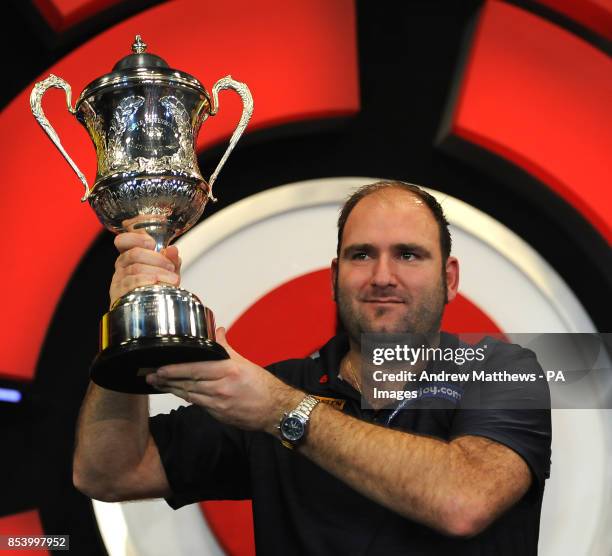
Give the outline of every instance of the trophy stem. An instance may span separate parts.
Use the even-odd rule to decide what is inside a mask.
[[[175,231],[164,222],[155,221],[151,222],[144,222],[133,225],[133,230],[144,229],[155,241],[155,251],[160,252],[168,246],[175,234]]]

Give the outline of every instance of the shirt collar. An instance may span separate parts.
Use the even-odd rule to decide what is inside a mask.
[[[344,357],[348,352],[350,347],[348,337],[345,332],[340,332],[326,343],[319,352],[321,368],[328,376],[328,382],[327,386],[334,391],[343,394],[345,397],[359,400],[360,396],[359,392],[353,388],[350,384],[339,377],[340,365]]]

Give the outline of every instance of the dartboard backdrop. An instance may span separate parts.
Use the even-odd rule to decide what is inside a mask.
[[[0,533],[17,532],[69,534],[76,554],[106,554],[89,500],[72,488],[71,458],[77,412],[88,381],[87,368],[97,349],[97,324],[108,303],[107,291],[116,255],[109,232],[103,231],[89,207],[79,204],[80,183],[31,116],[28,99],[32,83],[53,72],[71,83],[75,98],[87,83],[106,72],[127,52],[136,32],[172,66],[197,76],[209,90],[217,79],[229,73],[250,85],[256,103],[253,123],[224,168],[217,185],[218,204],[206,207],[204,219],[255,193],[296,181],[345,176],[386,176],[423,184],[468,203],[504,225],[530,245],[567,284],[599,331],[611,331],[608,301],[612,284],[612,202],[609,155],[612,145],[609,105],[612,92],[612,5],[601,0],[560,1],[423,1],[277,0],[212,2],[192,0],[170,2],[18,0],[2,4],[7,33],[2,34],[5,78],[2,89],[0,221],[7,273],[1,323],[0,386],[22,392],[21,403],[0,403],[0,418],[5,446],[1,463]],[[48,93],[44,107],[71,155],[91,181],[96,172],[92,141],[67,112],[60,92]],[[222,95],[220,115],[204,124],[198,141],[200,165],[205,176],[214,169],[239,113],[239,101]],[[248,533],[226,549],[238,554],[253,550]]]

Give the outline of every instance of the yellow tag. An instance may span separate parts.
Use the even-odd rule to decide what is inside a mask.
[[[316,398],[321,402],[327,404],[341,411],[347,401],[343,399],[338,399],[320,396],[314,395],[312,396]]]

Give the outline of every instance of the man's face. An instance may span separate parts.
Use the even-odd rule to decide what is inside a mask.
[[[350,214],[344,229],[339,259],[332,261],[332,273],[334,281],[334,293],[341,319],[353,342],[360,343],[361,333],[375,332],[429,334],[438,331],[445,303],[456,296],[458,277],[458,264],[452,256],[443,267],[439,239],[439,231],[437,223],[429,208],[420,198],[403,190],[390,188],[372,194],[359,201]]]

